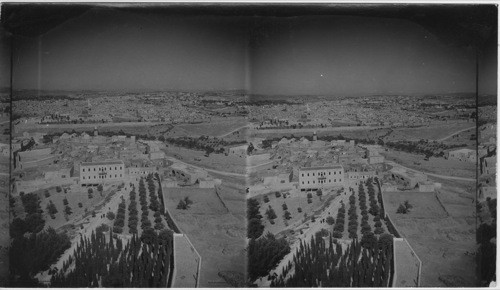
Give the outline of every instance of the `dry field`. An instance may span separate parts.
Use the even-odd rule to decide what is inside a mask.
[[[387,159],[393,161],[403,166],[420,171],[428,172],[441,175],[453,176],[471,178],[475,178],[476,174],[476,167],[475,163],[458,161],[454,160],[449,160],[442,158],[431,157],[428,161],[424,160],[424,156],[405,152],[389,149],[380,153]]]
[[[286,129],[277,129],[255,130],[249,130],[249,137],[255,137],[270,138],[288,136],[288,137],[293,136],[297,137],[306,136],[312,136],[313,132],[317,132],[317,136],[336,136],[340,134],[347,138],[351,137],[360,138],[364,138],[364,136],[371,136],[385,133],[383,127],[361,126],[349,126],[345,127],[339,127],[317,128]],[[375,131],[375,134],[370,132]]]
[[[470,287],[475,285],[475,258],[470,254],[476,250],[475,241],[475,231],[474,206],[469,199],[464,197],[468,194],[459,189],[465,185],[460,183],[453,187],[443,183],[443,187],[438,194],[442,204],[431,194],[413,193],[396,193],[384,194],[386,210],[390,215],[399,231],[408,241],[422,261],[422,274],[421,287],[434,287],[455,286]],[[397,206],[406,200],[413,205],[410,214],[404,215],[395,213]]]
[[[423,127],[413,128],[407,128],[395,129],[394,131],[401,134],[406,137],[405,140],[413,141],[417,141],[422,139],[437,140],[448,136],[458,131],[468,128],[474,127],[476,123],[472,123],[460,121],[461,122],[456,122],[446,123],[438,125],[432,125]],[[392,141],[390,137],[387,141]]]
[[[392,218],[400,220],[412,219],[421,219],[434,218],[432,219],[444,218],[448,216],[448,214],[438,200],[436,194],[432,192],[420,192],[413,191],[409,192],[386,192],[383,194],[385,206],[385,210]],[[408,201],[413,207],[408,214],[398,214],[396,213],[398,206],[406,201]]]
[[[476,129],[472,128],[449,137],[446,139],[441,141],[443,144],[451,146],[454,145],[460,145],[467,144],[465,145],[471,148],[475,148],[476,144],[476,141],[474,137],[471,141],[471,136],[476,134]]]
[[[204,151],[194,150],[178,147],[170,146],[165,149],[166,155],[174,157],[186,163],[194,165],[205,168],[222,171],[229,172],[244,174],[246,171],[246,158],[233,155],[217,154],[211,154],[207,158]]]
[[[166,194],[166,206],[182,232],[186,234],[202,257],[200,287],[232,287],[219,276],[219,272],[230,271],[235,271],[241,274],[246,273],[246,257],[245,246],[246,226],[244,205],[241,201],[243,197],[240,191],[233,188],[227,188],[223,185],[220,191],[221,201],[211,189],[173,189]],[[193,202],[190,209],[186,210],[175,209],[180,199],[188,195]],[[225,200],[231,198],[230,202]]]
[[[232,118],[227,118],[214,120],[210,122],[195,124],[184,124],[176,125],[173,129],[173,131],[182,130],[189,136],[194,137],[203,135],[208,136],[220,136],[231,132],[248,124],[246,120],[247,119],[235,117],[230,117]]]

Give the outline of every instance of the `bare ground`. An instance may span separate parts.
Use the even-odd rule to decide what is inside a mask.
[[[227,187],[224,180],[219,192],[220,199],[208,189],[204,195],[200,192],[179,191],[167,197],[166,206],[183,233],[187,234],[202,258],[200,281],[200,287],[232,287],[219,273],[227,271],[233,271],[243,276],[246,272],[246,227],[245,212],[246,206],[244,198],[244,184],[229,183]],[[185,210],[175,209],[181,197],[189,194],[193,203],[192,208]]]
[[[437,194],[448,216],[443,216],[438,200],[415,193],[416,194],[403,197],[409,200],[410,204],[414,204],[413,212],[422,211],[414,217],[391,213],[390,214],[400,232],[408,241],[422,261],[422,278],[421,287],[442,287],[447,286],[470,287],[475,286],[475,258],[472,253],[476,251],[475,238],[475,230],[474,205],[469,197],[472,193],[467,190],[474,183],[458,182],[453,181],[455,185],[446,180]],[[390,199],[385,202],[388,211],[393,210],[399,203],[401,199]],[[390,204],[391,200],[398,204]]]

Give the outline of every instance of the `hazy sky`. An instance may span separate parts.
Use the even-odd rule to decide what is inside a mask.
[[[0,88],[6,88],[10,87],[10,42],[7,36],[5,31],[0,29],[0,84]]]
[[[70,20],[42,36],[38,39],[25,39],[17,41],[14,73],[15,87],[24,88],[38,88],[38,77],[41,76],[41,89],[94,89],[125,90],[190,89],[194,90],[217,89],[241,89],[245,80],[244,71],[246,40],[237,26],[229,25],[234,21],[213,17],[162,17],[123,12],[118,13],[107,10],[92,10],[75,19]],[[38,53],[41,57],[41,75],[38,71]]]
[[[272,30],[262,43],[256,46],[253,64],[252,83],[256,92],[265,92],[289,94],[294,93],[306,94],[309,92],[323,94],[334,92],[338,94],[400,94],[473,91],[475,84],[475,60],[473,51],[445,45],[435,36],[422,27],[407,20],[360,17],[316,17],[314,18],[300,18],[272,21]],[[270,82],[268,76],[273,76]]]
[[[115,90],[201,90],[246,89],[253,93],[272,94],[325,94],[332,95],[441,93],[456,92],[473,92],[475,88],[475,59],[473,50],[449,44],[417,24],[407,20],[353,16],[268,17],[263,18],[208,16],[173,16],[95,9],[67,21],[38,38],[15,38],[14,88],[78,90],[82,89]],[[496,48],[485,55],[481,67],[481,93],[496,93]]]

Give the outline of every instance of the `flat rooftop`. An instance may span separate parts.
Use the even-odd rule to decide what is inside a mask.
[[[109,160],[111,161],[107,161],[91,162],[83,162],[82,161],[81,166],[88,166],[105,165],[124,165],[124,162],[120,160]]]
[[[331,165],[327,166],[311,167],[305,167],[298,169],[301,171],[319,170],[336,169],[343,169],[343,166],[341,165]]]

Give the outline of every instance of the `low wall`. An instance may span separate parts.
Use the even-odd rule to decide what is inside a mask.
[[[388,214],[387,213],[385,217],[386,221],[386,224],[388,228],[388,231],[397,238],[401,238],[402,237],[401,235],[395,226],[395,225]]]
[[[199,287],[199,283],[201,270],[201,261],[203,260],[189,239],[186,234],[174,234],[173,238],[174,250],[174,265],[173,276],[171,284],[171,287],[180,288],[195,288]],[[194,265],[196,269],[192,269]]]
[[[420,286],[421,269],[422,263],[416,253],[406,239],[401,237],[402,236],[392,220],[389,214],[385,212],[384,203],[385,205],[384,195],[381,189],[381,184],[377,179],[377,183],[382,199],[381,211],[385,219],[388,230],[391,234],[395,236],[393,244],[393,262],[392,260],[393,269],[392,282],[389,283],[392,285],[386,285],[393,287],[412,287],[406,285],[404,286],[400,285],[399,277],[398,272],[402,270],[398,263],[404,257],[398,257],[397,251],[398,243],[404,242],[408,248],[410,252],[411,256],[416,258],[418,262],[418,268],[416,276],[416,287]],[[406,272],[402,274],[407,274]]]
[[[394,240],[393,253],[394,273],[391,285],[393,287],[419,287],[420,285],[421,267],[422,263],[411,246],[406,239],[402,238],[395,238]]]
[[[21,192],[29,193],[37,190],[49,188],[57,186],[72,185],[78,183],[78,177],[70,177],[72,178],[49,179],[48,180],[44,179],[39,179],[27,181],[16,181],[14,184],[13,194],[17,195]]]

